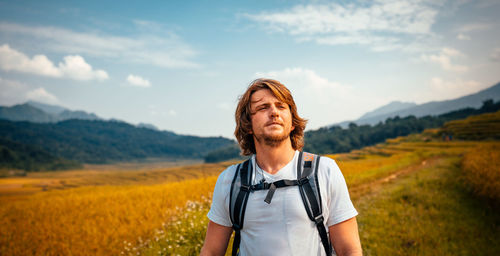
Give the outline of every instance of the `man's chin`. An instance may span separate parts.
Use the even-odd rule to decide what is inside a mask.
[[[289,135],[281,133],[278,133],[274,134],[267,134],[257,139],[260,142],[265,144],[265,145],[274,147],[278,146],[286,140],[289,139]]]

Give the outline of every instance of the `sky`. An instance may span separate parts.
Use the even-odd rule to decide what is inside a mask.
[[[87,1],[0,1],[0,105],[10,106],[31,100],[94,113],[103,118],[123,120],[132,124],[149,123],[161,129],[188,135],[234,137],[234,111],[239,97],[254,79],[263,77],[277,79],[291,90],[301,116],[309,120],[307,131],[343,121],[356,119],[367,112],[394,101],[422,103],[456,98],[488,88],[500,81],[500,0],[465,0],[285,1]]]

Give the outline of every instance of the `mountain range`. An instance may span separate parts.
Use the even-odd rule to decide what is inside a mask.
[[[0,119],[4,119],[12,121],[25,121],[39,123],[54,123],[71,119],[88,120],[105,120],[95,114],[79,110],[73,111],[61,106],[46,104],[34,101],[27,101],[29,102],[8,107],[9,106],[0,106]],[[146,128],[159,131],[157,127],[151,124],[142,123],[135,125],[140,128]],[[111,119],[110,121],[119,121],[121,120]]]
[[[419,104],[405,102],[395,101],[380,107],[363,115],[356,120],[342,122],[331,125],[332,126],[338,125],[344,128],[348,127],[349,123],[354,123],[358,125],[362,125],[366,124],[373,125],[382,122],[388,118],[393,118],[397,116],[402,118],[412,115],[416,117],[420,117],[429,115],[434,116],[446,113],[455,110],[469,107],[473,108],[477,108],[481,107],[484,101],[490,99],[494,101],[500,100],[500,82],[492,86],[479,92],[457,98],[456,99],[440,101],[432,101],[427,103]]]
[[[63,107],[54,105],[45,104],[33,101],[29,101],[23,104],[20,104],[9,107],[5,106],[0,106],[0,119],[5,119],[13,121],[26,121],[40,123],[50,123],[62,121],[70,119],[93,120],[101,120],[103,119],[92,113],[88,113],[84,111],[72,111]]]
[[[220,137],[203,137],[179,135],[169,131],[161,131],[152,125],[142,123],[137,125],[133,125],[117,120],[105,120],[92,113],[69,110],[63,107],[30,101],[26,103],[9,107],[0,107],[0,168],[14,168],[28,170],[57,169],[72,168],[82,163],[104,163],[144,159],[149,157],[168,158],[204,158],[211,161],[219,161],[223,159],[238,157],[238,150],[235,141]],[[477,93],[451,100],[418,104],[403,102],[393,102],[367,113],[354,122],[344,122],[348,129],[342,129],[338,124],[305,133],[306,150],[319,153],[343,152],[382,141],[393,136],[402,136],[414,132],[419,132],[426,128],[439,127],[446,121],[458,119],[477,114],[497,111],[500,107],[500,83]]]

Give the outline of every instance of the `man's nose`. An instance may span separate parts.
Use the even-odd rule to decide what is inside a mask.
[[[279,112],[277,107],[275,106],[271,106],[270,109],[270,115],[273,117],[279,116],[278,115]]]

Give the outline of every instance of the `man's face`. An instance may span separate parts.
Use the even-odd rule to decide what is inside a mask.
[[[264,143],[270,146],[277,146],[283,141],[289,138],[290,132],[295,128],[292,125],[292,116],[288,104],[280,101],[275,97],[269,89],[262,89],[252,93],[250,106],[251,112],[252,132],[254,136],[259,143]]]

